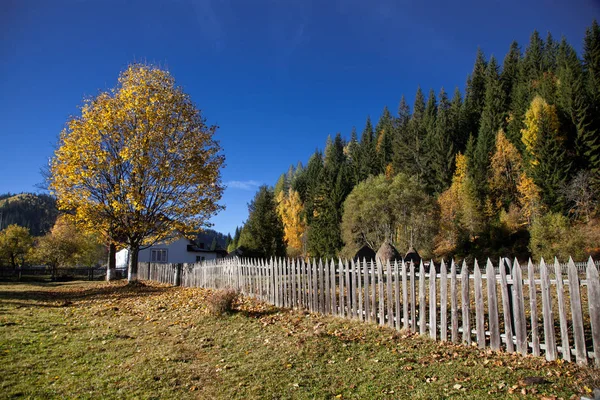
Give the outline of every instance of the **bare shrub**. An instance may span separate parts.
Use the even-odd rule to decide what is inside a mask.
[[[232,312],[234,303],[237,298],[238,294],[234,289],[225,289],[217,290],[213,291],[206,299],[208,311],[210,315],[216,316],[220,316]]]

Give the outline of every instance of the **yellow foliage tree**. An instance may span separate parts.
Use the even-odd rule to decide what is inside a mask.
[[[13,268],[24,265],[28,254],[33,243],[33,239],[29,233],[29,229],[15,224],[13,224],[0,231],[0,263],[4,260],[9,262]]]
[[[518,190],[517,188],[523,168],[522,163],[522,159],[517,149],[506,137],[502,129],[500,130],[496,137],[495,151],[491,159],[491,169],[492,173],[490,178],[489,185],[491,191],[496,201],[495,207],[500,208],[508,209],[509,205],[516,201],[518,197]]]
[[[538,155],[536,153],[540,140],[548,139],[543,137],[549,133],[554,136],[558,136],[560,125],[555,105],[549,105],[541,96],[536,96],[533,100],[525,115],[525,121],[524,119],[525,128],[521,130],[522,136],[522,141],[530,158],[530,162],[533,166],[539,164]]]
[[[284,227],[284,238],[287,243],[288,249],[288,255],[299,255],[304,253],[304,241],[307,225],[304,214],[304,208],[298,192],[290,188],[287,193],[279,192],[276,200],[278,204],[277,210],[282,220]]]
[[[57,219],[51,231],[37,240],[31,256],[34,261],[42,265],[47,265],[51,268],[53,279],[56,275],[56,270],[58,266],[69,267],[80,265],[90,266],[96,264],[101,258],[103,254],[102,246],[97,235],[89,233],[81,232],[70,219],[60,215]]]
[[[519,195],[519,201],[522,207],[521,212],[522,217],[527,225],[531,225],[533,218],[542,212],[541,190],[534,182],[533,180],[524,173],[521,173],[517,187]]]
[[[466,156],[460,153],[456,157],[455,164],[456,166],[451,186],[438,197],[438,204],[440,208],[440,227],[438,235],[436,238],[436,247],[435,252],[439,255],[450,253],[455,250],[463,235],[473,238],[480,229],[482,217],[480,212],[477,207],[477,200],[475,196],[474,186],[468,175],[468,160]]]
[[[213,138],[217,126],[207,126],[200,112],[167,71],[151,66],[135,64],[120,74],[117,87],[85,102],[80,115],[71,119],[61,134],[59,144],[50,165],[50,188],[58,199],[58,207],[69,212],[75,222],[87,231],[101,233],[130,250],[129,281],[137,281],[137,260],[140,247],[171,237],[177,232],[190,235],[208,225],[208,219],[223,207],[217,204],[223,190],[220,179],[220,169],[224,161],[219,145]]]

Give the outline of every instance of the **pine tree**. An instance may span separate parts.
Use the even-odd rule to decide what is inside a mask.
[[[480,125],[479,134],[476,140],[473,163],[474,168],[472,174],[476,186],[481,196],[486,194],[490,160],[495,144],[496,133],[501,129],[504,121],[504,114],[503,110],[504,100],[504,95],[498,71],[498,65],[493,55],[489,62],[486,73],[486,82],[485,105],[482,113]]]
[[[343,202],[352,188],[350,173],[344,152],[344,144],[340,134],[337,134],[335,139],[327,144],[325,151],[324,165],[321,170],[313,201],[313,217],[309,225],[307,245],[310,255],[316,257],[335,257],[343,245],[340,228]]]
[[[583,64],[585,80],[590,103],[589,115],[592,117],[590,121],[590,128],[581,140],[586,148],[585,155],[591,172],[593,183],[596,189],[600,190],[600,88],[600,27],[595,19],[591,27],[586,30],[584,41]]]
[[[521,51],[517,42],[513,41],[508,52],[503,61],[502,70],[500,77],[504,94],[505,106],[506,112],[512,103],[513,99],[513,92],[517,84],[519,70],[519,66],[521,58]]]
[[[575,170],[586,169],[590,167],[587,155],[589,149],[586,138],[594,137],[594,132],[591,125],[590,102],[586,91],[582,65],[575,51],[566,41],[563,36],[560,44],[557,59],[557,72],[558,86],[556,104],[560,111],[559,117],[562,129],[567,136],[568,149],[572,149]]]
[[[370,117],[367,117],[365,127],[362,133],[359,145],[360,145],[360,181],[364,180],[370,175],[375,175],[378,171],[376,152],[376,146],[373,128],[372,126]]]
[[[285,245],[283,224],[276,209],[276,204],[273,190],[264,185],[259,188],[254,198],[248,206],[249,216],[241,232],[239,245],[243,250],[245,255],[257,257],[274,257],[285,256],[286,252]]]
[[[302,202],[305,206],[306,217],[308,225],[311,225],[314,214],[314,204],[319,184],[319,180],[323,166],[323,157],[321,152],[317,150],[310,158],[305,173],[305,181],[306,183],[304,192],[298,191]]]
[[[361,168],[360,147],[358,142],[356,129],[353,127],[351,132],[351,136],[347,146],[347,150],[350,174],[352,180],[352,184],[355,185],[359,183],[361,178]]]
[[[418,87],[413,108],[413,113],[407,127],[407,155],[410,157],[404,165],[405,168],[400,170],[406,170],[410,176],[415,176],[419,183],[423,183],[425,169],[426,167],[426,148],[425,144],[426,130],[424,125],[425,101],[422,90]]]
[[[377,160],[378,162],[376,174],[383,173],[392,160],[392,145],[394,138],[394,129],[392,117],[386,105],[375,129],[376,135],[376,146]]]
[[[437,108],[437,113],[434,132],[431,142],[430,152],[428,157],[430,170],[432,171],[430,183],[431,187],[435,193],[440,193],[449,187],[452,178],[455,155],[454,144],[452,140],[452,135],[450,119],[450,104],[445,91],[442,87],[439,94],[439,104]]]
[[[465,100],[463,104],[464,108],[465,128],[466,132],[465,135],[470,135],[477,136],[479,128],[481,115],[485,102],[485,88],[487,64],[482,50],[478,48],[475,62],[473,70],[467,82]]]
[[[458,87],[456,87],[450,105],[448,120],[449,118],[449,127],[451,134],[451,139],[456,152],[464,152],[465,150],[468,139],[468,134],[464,128],[462,95]]]
[[[396,134],[393,143],[393,167],[396,172],[403,172],[408,174],[411,172],[410,163],[412,159],[412,142],[410,138],[409,124],[411,117],[410,108],[404,96],[402,95],[398,110],[398,117],[396,120]]]

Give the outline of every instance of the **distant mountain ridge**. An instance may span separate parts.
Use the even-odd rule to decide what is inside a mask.
[[[0,195],[0,229],[3,229],[12,224],[14,224],[28,228],[33,236],[40,236],[50,231],[54,224],[58,215],[58,211],[56,205],[56,200],[51,196],[46,194],[24,193],[16,194],[6,193]]]

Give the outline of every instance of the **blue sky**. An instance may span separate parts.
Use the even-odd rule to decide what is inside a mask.
[[[584,32],[594,18],[600,19],[600,2],[595,0],[467,1],[364,1],[228,0],[116,1],[52,1],[2,0],[0,6],[0,192],[37,191],[35,185],[41,181],[40,170],[51,155],[58,135],[69,116],[77,114],[83,99],[115,85],[119,72],[134,61],[145,61],[165,66],[200,108],[210,124],[220,125],[217,136],[224,150],[227,165],[222,176],[228,187],[221,202],[228,208],[213,219],[215,230],[231,232],[247,218],[247,205],[259,184],[273,185],[280,174],[299,161],[305,162],[317,147],[323,148],[327,135],[340,132],[347,138],[355,125],[360,133],[368,114],[376,121],[386,104],[395,114],[402,93],[411,103],[417,86],[438,91],[443,86],[449,93],[458,85],[462,91],[478,46],[502,60],[513,38],[525,47],[533,28],[545,35],[550,30],[556,39],[563,35],[580,51]]]

